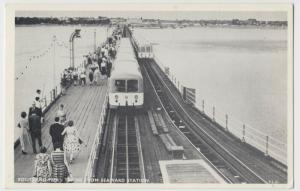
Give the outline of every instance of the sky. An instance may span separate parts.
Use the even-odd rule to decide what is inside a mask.
[[[245,19],[254,18],[258,20],[275,21],[273,20],[283,21],[287,21],[287,16],[286,12],[272,12],[242,11],[244,12],[236,11],[142,11],[83,11],[17,11],[15,16],[22,17],[96,17],[100,16],[112,18],[118,17],[129,18],[138,18],[142,17],[144,19],[166,19],[173,20],[188,19],[192,20],[209,19],[227,20],[236,19]]]

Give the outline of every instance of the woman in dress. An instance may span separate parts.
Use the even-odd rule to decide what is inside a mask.
[[[34,164],[34,177],[36,177],[38,183],[44,183],[49,182],[50,178],[51,178],[52,170],[51,164],[50,162],[50,158],[49,154],[46,154],[47,149],[44,147],[43,146],[40,150],[41,153],[37,154],[36,157]]]
[[[52,178],[53,182],[58,183],[65,183],[68,176],[72,175],[71,174],[69,170],[69,167],[66,159],[66,155],[64,151],[63,151],[58,147],[56,147],[56,148],[51,154],[52,173]]]
[[[78,131],[74,125],[74,123],[71,119],[68,123],[68,125],[64,130],[62,133],[62,135],[65,135],[63,147],[64,147],[64,151],[66,151],[70,156],[70,163],[72,163],[74,155],[80,151],[80,145],[81,139],[80,139]]]
[[[19,130],[19,138],[22,150],[22,154],[26,155],[27,153],[27,148],[30,144],[29,126],[27,117],[27,113],[23,111],[21,114],[21,118],[18,124]]]
[[[99,72],[99,67],[97,66],[95,71],[94,74],[94,82],[96,85],[100,85],[101,75],[100,70]]]
[[[61,104],[57,112],[56,116],[60,118],[60,123],[64,125],[66,121],[66,112],[64,108],[64,106],[65,105]]]

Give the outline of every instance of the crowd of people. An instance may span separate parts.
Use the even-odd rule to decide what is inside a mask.
[[[27,155],[32,146],[32,151],[35,155],[33,178],[37,182],[68,182],[72,181],[72,174],[70,170],[70,164],[72,164],[76,154],[80,152],[83,142],[79,135],[78,131],[73,120],[67,120],[67,114],[64,105],[60,104],[54,119],[54,123],[50,125],[49,132],[52,142],[53,150],[49,155],[47,152],[47,148],[43,145],[42,134],[43,113],[42,110],[40,97],[41,91],[37,90],[37,94],[29,110],[28,115],[25,111],[21,112],[21,117],[18,124],[20,131],[19,138],[21,146],[21,151],[23,155]],[[38,143],[38,150],[36,147],[36,140]],[[70,160],[67,160],[68,156]]]
[[[112,36],[108,37],[107,41],[97,48],[96,51],[85,56],[86,58],[81,66],[77,68],[69,68],[64,70],[61,80],[62,92],[71,85],[79,85],[83,86],[88,83],[91,85],[103,85],[104,79],[109,78],[111,73],[113,60],[114,60],[116,56],[117,42],[121,37],[121,30],[119,29],[113,32]]]
[[[30,151],[30,147],[32,147],[32,153],[35,154],[33,177],[33,182],[57,182],[61,183],[66,182],[72,182],[72,175],[70,167],[76,157],[75,157],[80,151],[84,143],[80,137],[73,120],[68,120],[64,104],[60,104],[55,116],[53,124],[50,125],[49,132],[52,141],[53,151],[47,153],[47,148],[43,145],[42,134],[42,123],[44,122],[43,115],[41,90],[38,89],[27,114],[24,110],[20,115],[20,119],[18,125],[20,131],[19,136],[22,154],[27,155]],[[61,82],[62,94],[64,94],[67,88],[71,85],[79,85],[83,86],[87,84],[87,77],[89,80],[89,85],[101,85],[103,80],[110,77],[113,59],[115,59],[117,42],[121,37],[121,30],[115,30],[112,36],[108,38],[106,42],[93,53],[88,55],[82,67],[65,69],[61,78]],[[36,140],[38,143],[38,150],[36,147]]]

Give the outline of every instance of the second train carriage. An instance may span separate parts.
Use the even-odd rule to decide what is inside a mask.
[[[122,38],[120,44],[116,58],[111,75],[109,82],[109,102],[110,108],[116,108],[126,106],[130,107],[135,106],[133,107],[139,108],[143,107],[144,102],[144,98],[143,79],[138,63],[135,57],[134,51],[129,38]]]
[[[133,38],[134,40],[134,45],[137,51],[139,59],[140,58],[154,58],[152,43],[151,43],[143,37],[137,34],[134,34]]]

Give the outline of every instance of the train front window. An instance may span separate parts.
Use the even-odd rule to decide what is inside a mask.
[[[136,80],[128,80],[127,83],[127,92],[137,92],[138,90],[138,81]]]
[[[141,47],[141,52],[145,52],[145,47]]]
[[[115,80],[115,90],[118,92],[125,92],[126,91],[126,87],[125,80]]]

